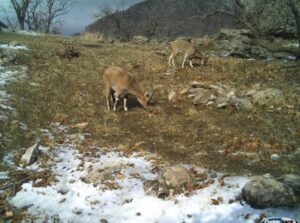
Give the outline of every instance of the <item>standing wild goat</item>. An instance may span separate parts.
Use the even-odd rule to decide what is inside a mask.
[[[184,40],[179,39],[170,43],[171,45],[172,52],[169,58],[169,66],[171,66],[171,62],[172,60],[172,64],[175,68],[175,64],[174,60],[178,53],[182,53],[184,54],[184,58],[182,64],[182,68],[184,68],[185,63],[188,58],[190,62],[190,66],[193,67],[192,60],[194,58],[201,59],[201,64],[204,65],[205,65],[208,59],[208,56],[205,55],[199,52],[199,51],[193,44],[189,42]]]
[[[149,91],[145,91],[139,86],[134,77],[129,74],[120,67],[109,67],[104,71],[103,76],[103,80],[105,85],[106,97],[107,107],[109,111],[111,107],[111,98],[113,103],[113,110],[116,111],[118,102],[122,97],[124,100],[124,110],[128,112],[127,101],[129,94],[134,95],[142,106],[145,107],[148,105],[154,93],[153,87]]]

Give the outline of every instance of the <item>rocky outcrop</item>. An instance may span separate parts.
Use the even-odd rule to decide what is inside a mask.
[[[216,45],[221,50],[223,50],[222,54],[228,56],[238,57],[245,58],[250,58],[265,59],[271,57],[271,53],[265,49],[262,48],[256,45],[255,45],[252,34],[249,30],[245,29],[238,30],[234,29],[221,29],[220,32],[216,38],[215,46]]]
[[[261,89],[259,84],[255,85],[249,90],[244,92],[237,89],[231,86],[226,85],[222,84],[211,84],[204,82],[199,82],[195,81],[191,83],[189,88],[185,89],[180,92],[181,95],[187,95],[188,98],[193,98],[193,105],[201,105],[214,106],[217,108],[225,108],[230,106],[235,108],[238,110],[250,111],[256,106],[279,106],[285,104],[285,98],[283,92],[279,89],[271,88]],[[173,93],[176,94],[176,92]]]
[[[250,179],[250,181],[246,183],[242,190],[242,197],[250,206],[254,208],[287,207],[293,207],[296,203],[296,199],[295,194],[292,188],[268,176],[257,176],[259,177],[254,177]]]

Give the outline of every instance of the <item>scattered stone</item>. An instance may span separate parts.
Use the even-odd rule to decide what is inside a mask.
[[[188,88],[186,89],[184,89],[180,91],[181,96],[182,95],[186,95],[189,91],[191,89]]]
[[[176,100],[176,92],[173,90],[169,93],[168,98],[169,102],[175,102]]]
[[[286,185],[290,186],[292,189],[293,187],[293,189],[296,194],[300,194],[300,175],[294,174],[287,174],[282,176],[279,178],[279,182],[280,181]]]
[[[282,104],[285,100],[284,96],[281,90],[272,88],[268,88],[268,89],[261,91],[257,91],[256,93],[252,94],[252,100],[254,104],[263,105],[275,105]]]
[[[292,188],[280,182],[275,180],[275,179],[262,176],[257,176],[259,177],[254,177],[250,179],[242,189],[242,196],[245,201],[250,204],[251,207],[255,208],[288,207],[293,207],[296,203],[296,198]]]
[[[89,124],[86,122],[82,122],[84,123],[79,123],[71,126],[71,128],[81,129],[82,130],[86,128]]]
[[[210,89],[211,87],[206,82],[194,81],[191,83],[191,87],[196,88],[201,88]]]
[[[28,148],[21,158],[20,160],[20,164],[21,166],[25,166],[30,165],[36,160],[39,147],[39,144],[37,143],[32,146],[33,147]]]
[[[143,36],[134,36],[132,40],[132,43],[135,44],[145,44],[149,42],[149,39],[147,37]]]
[[[90,170],[86,177],[84,179],[86,182],[93,183],[97,185],[103,184],[104,183],[108,181],[111,181],[118,177],[124,165],[125,164],[119,161],[117,162],[111,163],[110,165],[106,166],[101,169],[94,169]]]
[[[163,199],[169,196],[169,190],[162,184],[157,180],[148,180],[144,182],[143,185],[144,190],[147,195],[154,196]]]
[[[243,98],[233,97],[231,100],[231,104],[236,108],[239,110],[244,110],[249,111],[253,109],[253,105],[249,99],[247,98]]]
[[[280,159],[280,156],[277,154],[272,154],[271,157],[270,157],[272,161],[275,161]]]
[[[190,176],[188,172],[184,167],[176,166],[174,167],[166,168],[162,175],[162,177],[167,187],[172,188],[176,188],[184,185],[190,183],[194,182],[193,181],[192,177]]]
[[[10,219],[14,217],[14,215],[12,211],[6,211],[4,215],[5,220],[6,219]]]
[[[209,101],[214,100],[214,95],[211,91],[204,89],[200,90],[202,91],[198,90],[193,100],[193,104],[195,105],[202,104],[207,104]]]

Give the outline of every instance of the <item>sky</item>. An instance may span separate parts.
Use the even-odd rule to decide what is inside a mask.
[[[74,0],[76,1],[67,15],[65,15],[65,22],[62,29],[62,35],[71,35],[75,33],[83,32],[84,28],[96,20],[92,14],[97,11],[101,5],[105,5],[106,4],[114,7],[119,4],[121,0]],[[10,0],[0,0],[0,8],[4,9],[7,13],[13,13],[9,6]],[[144,0],[125,0],[126,6],[130,6]],[[0,20],[5,21],[4,17],[4,13],[0,11]]]

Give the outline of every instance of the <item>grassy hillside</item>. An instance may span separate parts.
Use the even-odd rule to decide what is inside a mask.
[[[299,137],[300,133],[299,97],[300,91],[299,73],[293,69],[282,69],[286,64],[279,62],[256,61],[231,58],[222,58],[212,55],[205,67],[199,66],[192,68],[177,69],[169,75],[167,62],[170,51],[168,43],[152,43],[144,45],[135,45],[128,43],[119,43],[109,44],[84,41],[77,39],[54,36],[28,36],[9,33],[0,33],[0,42],[18,41],[26,45],[31,50],[19,52],[17,63],[28,66],[28,80],[7,87],[14,96],[13,105],[20,115],[19,120],[27,124],[29,128],[26,133],[18,135],[20,144],[27,146],[41,136],[38,129],[43,128],[53,122],[60,122],[66,125],[72,125],[83,122],[89,122],[88,130],[93,140],[97,140],[102,146],[114,146],[126,151],[143,150],[156,152],[166,160],[176,163],[181,162],[201,165],[210,168],[232,172],[253,173],[271,173],[275,175],[293,172],[299,169],[299,162],[291,161],[286,157],[300,147]],[[282,89],[289,106],[266,108],[256,106],[253,111],[239,111],[233,108],[219,109],[207,106],[194,106],[189,98],[179,94],[175,102],[168,102],[168,95],[171,90],[178,92],[187,88],[192,81],[202,81],[212,84],[220,83],[229,85],[241,90],[245,90],[258,83],[262,86]],[[134,74],[139,82],[146,87],[150,84],[154,87],[156,92],[154,105],[146,109],[139,107],[133,97],[130,102],[129,111],[107,112],[103,89],[102,74],[105,68],[112,65],[120,66]],[[68,46],[72,46],[80,51],[80,57],[71,59],[61,58],[57,56]],[[270,156],[276,152],[283,158],[272,163]],[[42,144],[51,146],[51,139],[42,138]],[[85,144],[81,148],[86,151],[93,145]],[[255,158],[246,155],[242,152],[257,154]],[[55,141],[60,142],[59,136]]]

